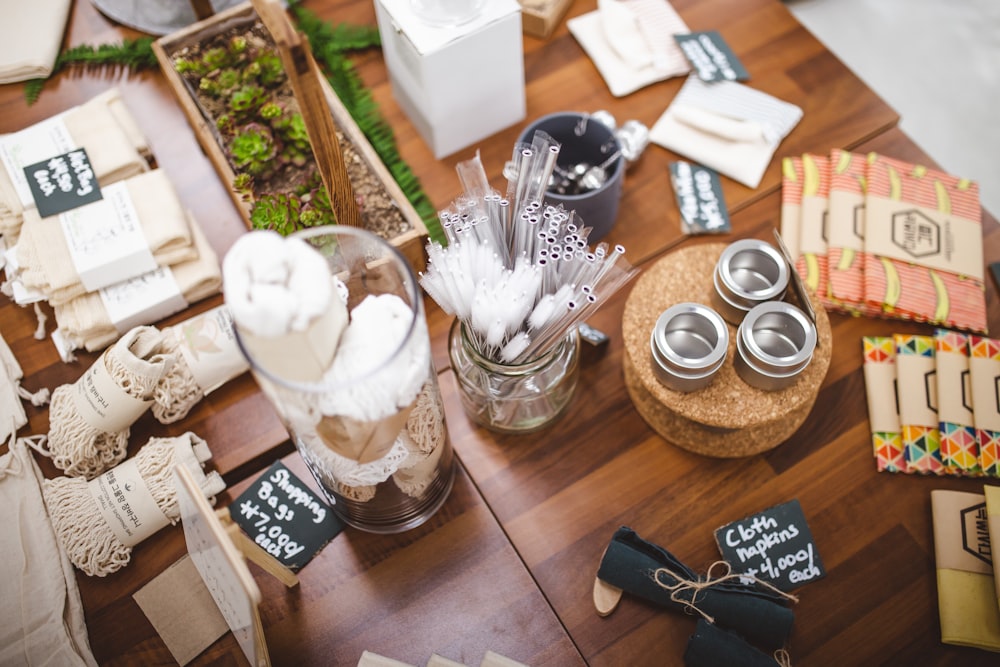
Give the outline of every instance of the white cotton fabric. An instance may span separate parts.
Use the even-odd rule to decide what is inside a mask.
[[[729,81],[706,83],[695,75],[690,75],[668,108],[649,131],[651,141],[729,177],[751,188],[757,188],[779,144],[798,123],[804,114],[801,108],[740,83]]]
[[[42,492],[42,475],[23,439],[11,443],[9,451],[0,457],[0,502],[6,517],[4,536],[0,543],[0,631],[0,665],[36,665],[97,666],[89,642],[82,605],[72,565],[56,537],[44,504]]]
[[[70,0],[34,0],[30,3],[16,0],[1,0],[0,13],[4,18],[0,23],[0,85],[32,79],[48,77],[51,73],[60,48],[71,4]]]

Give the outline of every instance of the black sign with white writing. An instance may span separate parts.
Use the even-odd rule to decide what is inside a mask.
[[[38,212],[41,217],[52,216],[102,199],[101,191],[94,172],[85,149],[79,148],[64,154],[52,157],[23,168]]]
[[[716,530],[715,535],[722,556],[731,566],[734,573],[745,574],[767,581],[783,591],[789,591],[805,583],[822,578],[826,573],[798,500],[792,500],[741,520],[726,525]]]
[[[730,231],[730,221],[728,211],[723,197],[720,179],[716,172],[703,166],[684,162],[672,162],[670,166],[671,180],[685,232],[691,234],[725,233]]]
[[[706,82],[721,81],[746,81],[750,75],[717,30],[674,35],[675,40],[699,78]]]
[[[277,461],[231,504],[230,513],[234,521],[262,548],[292,570],[298,570],[310,561],[315,554],[344,528],[343,523],[326,503],[318,498],[305,484],[280,461]]]

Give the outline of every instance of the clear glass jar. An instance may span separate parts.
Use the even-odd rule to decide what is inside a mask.
[[[325,258],[330,274],[342,282],[354,327],[366,303],[365,319],[390,316],[382,304],[393,302],[392,317],[404,322],[402,340],[370,341],[364,347],[353,344],[344,352],[349,329],[340,340],[334,365],[317,382],[288,377],[290,349],[267,358],[247,347],[248,337],[237,320],[234,328],[240,349],[250,362],[252,374],[287,429],[313,477],[339,517],[352,526],[371,533],[397,533],[419,526],[432,516],[446,500],[453,485],[455,465],[431,351],[421,295],[413,270],[396,248],[374,234],[362,229],[338,225],[305,229],[292,235],[311,245]],[[342,355],[346,363],[337,365]]]
[[[449,354],[464,409],[473,421],[491,430],[504,433],[529,433],[546,427],[561,414],[569,404],[576,389],[579,372],[579,337],[575,328],[540,357],[526,363],[514,365],[501,364],[482,357],[467,337],[464,326],[456,319],[452,325],[449,338]]]

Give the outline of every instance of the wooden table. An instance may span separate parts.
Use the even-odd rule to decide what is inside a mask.
[[[877,474],[871,454],[860,356],[860,336],[929,330],[914,324],[832,316],[835,353],[816,408],[799,431],[781,446],[763,455],[737,460],[709,459],[672,447],[650,429],[632,406],[622,380],[621,316],[628,288],[591,321],[612,336],[606,350],[585,350],[578,393],[568,413],[551,428],[530,436],[500,436],[476,427],[463,415],[445,350],[449,319],[428,300],[428,316],[452,442],[462,464],[450,499],[426,525],[398,536],[375,536],[348,528],[300,572],[301,586],[290,591],[252,565],[263,594],[262,617],[274,664],[353,665],[365,649],[422,666],[433,652],[475,666],[487,649],[533,665],[678,665],[695,620],[626,598],[609,618],[594,613],[589,593],[600,556],[615,528],[627,524],[699,569],[718,558],[711,532],[715,527],[794,497],[802,503],[828,572],[827,577],[800,589],[790,653],[795,664],[832,665],[891,663],[986,664],[993,655],[939,643],[928,491],[934,488],[978,489],[982,481]],[[678,0],[673,3],[692,30],[719,29],[751,72],[753,86],[804,107],[804,119],[779,148],[778,156],[841,147],[930,162],[895,126],[898,116],[800,25],[777,0]],[[159,72],[63,74],[47,85],[38,104],[26,107],[19,85],[0,87],[0,132],[14,131],[118,85],[151,142],[154,153],[221,256],[245,229]],[[306,479],[305,468],[254,382],[247,374],[207,397],[183,422],[164,428],[147,415],[132,429],[132,452],[149,438],[192,430],[209,441],[217,468],[231,487],[218,500],[225,506],[277,457]],[[171,655],[130,596],[185,553],[182,530],[165,529],[135,548],[130,566],[102,580],[78,575],[93,650],[102,664],[171,664]],[[621,122],[632,117],[652,126],[681,85],[678,79],[653,85],[624,98],[614,98],[563,22],[548,40],[524,38],[528,120],[551,111],[609,109]],[[667,164],[679,157],[653,145],[628,174],[617,226],[607,240],[625,245],[634,264],[647,267],[681,239],[677,211],[669,190]],[[439,209],[459,193],[454,165],[479,148],[490,175],[498,173],[523,123],[448,158],[436,161],[392,96],[380,52],[368,52],[355,59],[359,71],[394,130],[402,153]],[[0,306],[0,330],[26,373],[28,389],[73,382],[96,356],[83,354],[75,364],[62,364],[51,344],[33,339],[34,315],[5,301]],[[779,217],[780,175],[775,161],[754,191],[723,178],[735,237],[768,238]],[[101,43],[136,34],[110,23],[83,0],[74,4],[66,44]],[[305,4],[327,20],[374,24],[373,4],[366,0],[335,0]],[[227,634],[192,664],[245,664],[232,634]],[[28,407],[30,422],[20,434],[48,432],[47,410]],[[986,218],[987,261],[1000,255],[995,220]],[[990,330],[1000,331],[996,287],[989,283]],[[161,324],[170,324],[219,303],[215,297]],[[596,1],[577,0],[568,17],[594,10]],[[46,476],[59,473],[45,459],[38,459]]]

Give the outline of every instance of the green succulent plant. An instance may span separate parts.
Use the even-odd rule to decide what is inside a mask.
[[[258,123],[249,123],[240,129],[233,138],[229,146],[229,150],[235,167],[240,170],[254,176],[262,174],[270,168],[269,164],[277,154],[277,147],[270,129]]]

